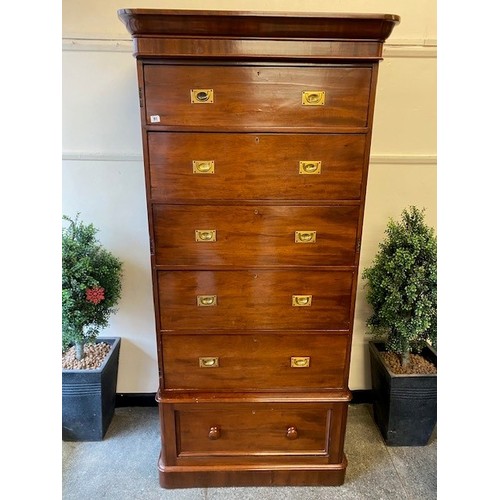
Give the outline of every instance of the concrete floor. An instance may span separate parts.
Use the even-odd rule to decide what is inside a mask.
[[[158,485],[157,462],[160,446],[158,409],[141,407],[117,408],[112,422],[104,440],[99,442],[63,442],[62,499],[67,500],[93,500],[103,498],[125,500],[137,499],[222,500],[281,500],[366,499],[424,500],[437,498],[437,440],[435,432],[429,444],[423,447],[387,447],[373,421],[371,404],[358,404],[349,406],[345,447],[348,463],[345,485],[334,487],[301,487],[209,488],[164,490]]]

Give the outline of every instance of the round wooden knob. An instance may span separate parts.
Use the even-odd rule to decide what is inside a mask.
[[[209,431],[208,436],[209,439],[214,440],[219,439],[220,437],[220,428],[217,426],[212,426]]]
[[[298,433],[297,429],[293,426],[290,426],[287,430],[286,437],[287,439],[294,440],[298,438]]]

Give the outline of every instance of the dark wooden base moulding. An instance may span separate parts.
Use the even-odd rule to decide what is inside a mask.
[[[116,396],[116,407],[157,407],[158,403],[156,400],[156,393],[152,392],[153,393],[118,393]],[[364,389],[362,390],[352,390],[351,392],[352,398],[349,404],[370,404],[373,402],[372,391],[369,389]]]
[[[307,466],[299,466],[287,465],[281,466],[260,464],[256,466],[194,466],[179,466],[169,467],[164,465],[160,455],[158,467],[160,484],[163,488],[223,487],[262,486],[302,486],[306,485],[325,486],[338,486],[344,483],[347,460],[345,456],[341,464],[335,464]]]

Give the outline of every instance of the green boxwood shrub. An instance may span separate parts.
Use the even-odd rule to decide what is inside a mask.
[[[367,322],[369,333],[380,339],[384,340],[386,351],[396,353],[401,356],[402,366],[406,365],[410,353],[420,353],[425,345],[429,343],[437,348],[437,240],[433,229],[424,223],[424,211],[413,206],[403,210],[400,222],[390,219],[385,232],[387,237],[381,243],[371,266],[363,271],[362,278],[366,280],[367,300],[374,310]]]
[[[62,343],[63,351],[73,344],[76,348],[78,359],[82,359],[84,355],[83,347],[85,343],[95,342],[100,330],[107,326],[111,315],[116,312],[115,306],[120,298],[121,292],[122,262],[114,256],[100,244],[96,237],[98,231],[92,223],[87,225],[79,221],[79,213],[74,220],[65,215],[63,219],[69,224],[62,230]]]

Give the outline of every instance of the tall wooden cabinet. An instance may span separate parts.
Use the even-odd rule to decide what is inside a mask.
[[[343,448],[350,391],[348,381],[353,319],[377,72],[384,42],[400,19],[396,15],[300,14],[132,9],[117,12],[133,38],[138,73],[159,366],[159,389],[157,395],[161,419],[160,485],[170,488],[233,485],[338,485],[343,483],[347,463]]]

